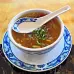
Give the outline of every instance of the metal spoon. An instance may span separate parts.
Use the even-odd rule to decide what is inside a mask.
[[[13,30],[17,31],[15,32],[24,33],[29,33],[38,28],[45,24],[45,23],[49,21],[60,14],[61,14],[69,10],[70,8],[70,6],[66,5],[68,6],[66,6],[55,11],[50,14],[44,16],[39,18],[21,18],[18,20],[16,22],[13,27]]]

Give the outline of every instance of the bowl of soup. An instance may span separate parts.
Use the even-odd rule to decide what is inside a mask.
[[[13,43],[15,45],[19,48],[23,50],[30,51],[41,51],[46,50],[55,46],[60,40],[63,35],[64,29],[64,25],[62,21],[59,16],[56,17],[49,21],[39,28],[30,33],[19,33],[15,32],[12,28],[15,23],[19,18],[19,22],[22,17],[22,21],[25,17],[36,18],[42,17],[48,14],[51,14],[52,12],[48,10],[42,9],[28,9],[30,10],[26,10],[21,12],[15,16],[13,17],[8,26],[8,34],[10,39]]]

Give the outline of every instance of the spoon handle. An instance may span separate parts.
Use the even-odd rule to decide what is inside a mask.
[[[70,6],[66,5],[68,6],[66,6],[55,11],[47,15],[40,18],[39,18],[38,22],[42,25],[52,19],[60,14],[65,12],[69,10],[70,8],[71,10]]]

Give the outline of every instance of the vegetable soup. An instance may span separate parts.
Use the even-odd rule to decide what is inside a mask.
[[[36,30],[35,30],[31,33],[26,34],[28,33],[18,33],[13,30],[12,31],[12,35],[15,41],[25,47],[32,48],[41,48],[47,46],[51,44],[55,41],[56,41],[56,40],[60,34],[61,28],[59,24],[60,24],[57,18],[55,18],[51,20],[45,24],[41,27]],[[30,13],[24,14],[25,15],[21,17],[32,17],[36,18],[41,17],[47,14],[44,13],[42,12],[34,12]]]

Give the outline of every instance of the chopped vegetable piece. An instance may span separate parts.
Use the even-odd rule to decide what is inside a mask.
[[[37,44],[39,45],[43,45],[38,41],[37,39]]]
[[[51,42],[51,40],[46,40],[47,42]]]
[[[41,47],[37,45],[33,45],[32,48],[39,48]]]
[[[21,42],[23,42],[22,39]]]

